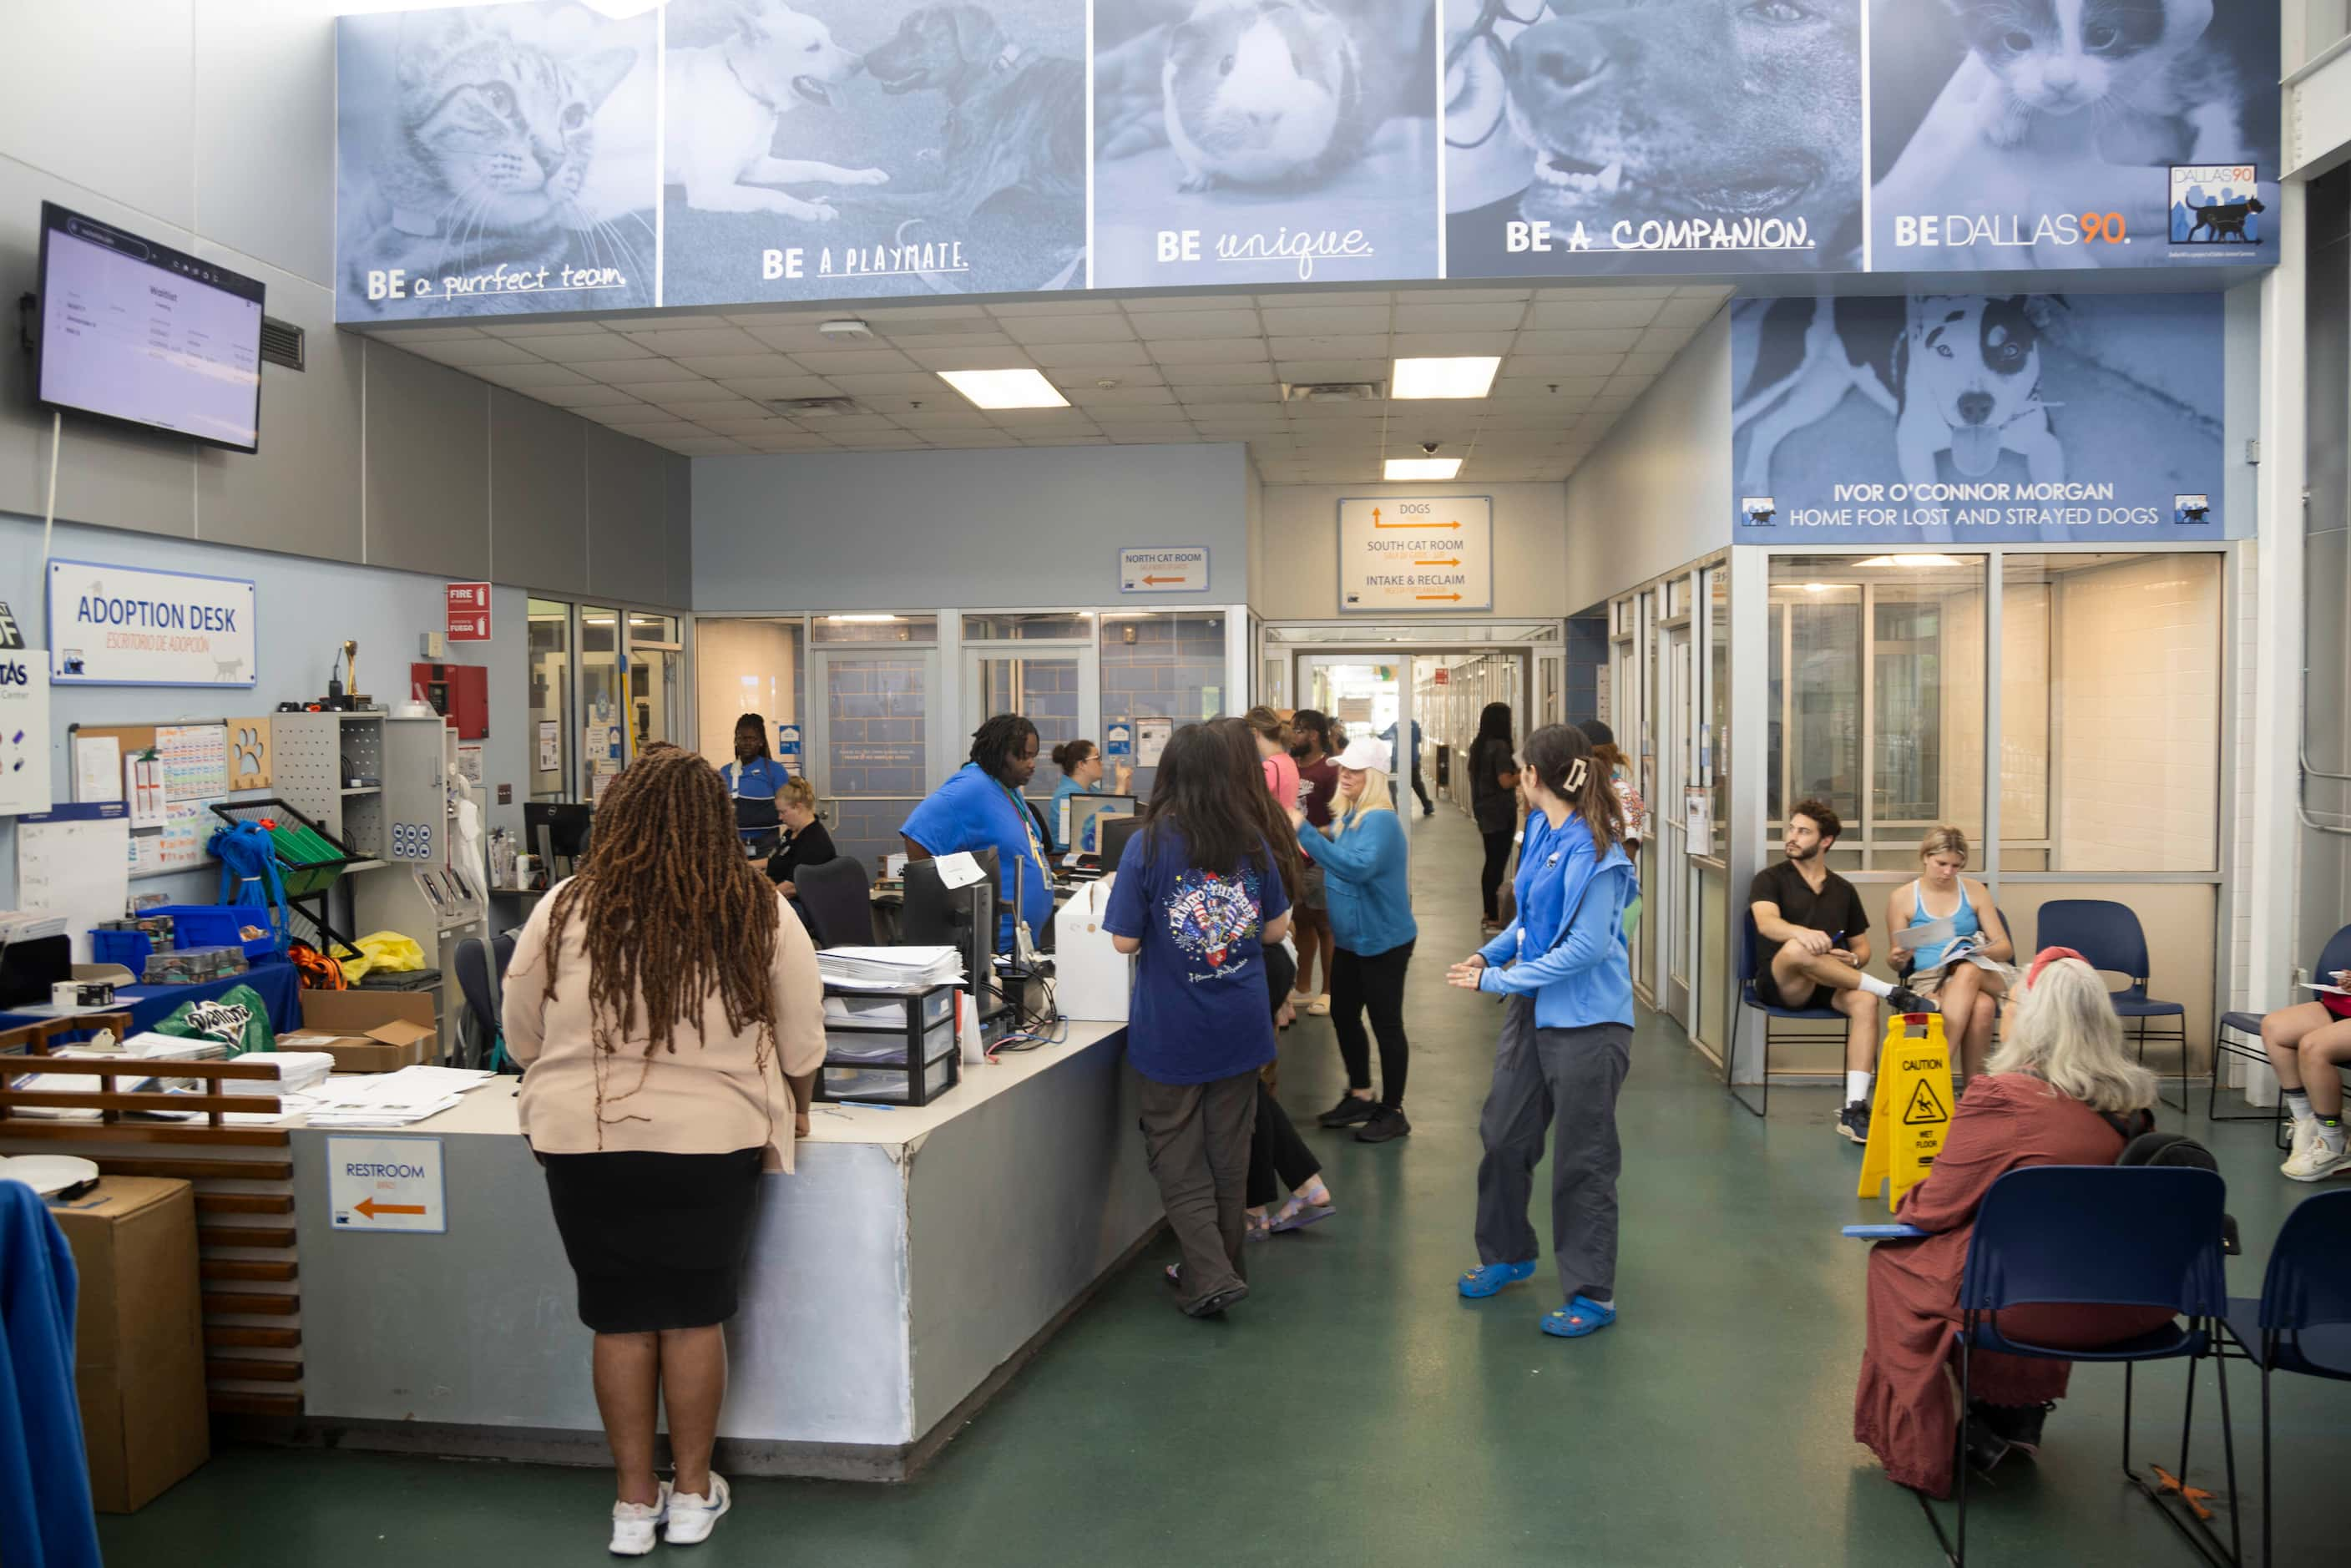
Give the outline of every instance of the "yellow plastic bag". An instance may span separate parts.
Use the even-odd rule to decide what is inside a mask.
[[[354,983],[373,971],[391,973],[419,971],[426,967],[423,951],[419,942],[402,934],[386,930],[361,936],[355,944],[360,956],[341,960],[346,979]]]

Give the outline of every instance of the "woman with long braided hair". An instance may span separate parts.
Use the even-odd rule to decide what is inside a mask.
[[[528,1068],[517,1102],[522,1130],[545,1168],[554,1216],[577,1279],[580,1318],[593,1333],[593,1385],[619,1476],[611,1550],[624,1556],[648,1553],[664,1524],[671,1542],[700,1542],[730,1505],[727,1486],[709,1467],[725,1381],[724,1324],[733,1314],[764,1172],[789,1172],[824,1047],[821,987],[810,938],[757,863],[741,854],[733,806],[717,773],[693,753],[651,750],[614,780],[598,809],[584,865],[538,905],[517,937],[504,991],[503,1025],[509,1051]],[[675,1467],[674,1483],[654,1475],[656,1413],[665,1402]]]

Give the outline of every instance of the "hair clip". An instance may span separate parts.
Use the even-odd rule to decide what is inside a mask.
[[[1583,789],[1588,776],[1588,764],[1586,758],[1577,758],[1572,763],[1567,772],[1564,782],[1564,789],[1571,794]]]

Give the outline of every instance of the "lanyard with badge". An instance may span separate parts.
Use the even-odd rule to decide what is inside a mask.
[[[1023,827],[1029,846],[1029,853],[1049,888],[1051,884],[1051,873],[1047,864],[1042,847],[1037,833],[1034,820],[1022,798],[1008,786],[998,779],[998,788],[1003,792]]]

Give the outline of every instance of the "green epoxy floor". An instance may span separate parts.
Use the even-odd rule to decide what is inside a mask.
[[[1860,1344],[1864,1249],[1836,1228],[1884,1213],[1853,1197],[1860,1151],[1833,1134],[1829,1091],[1776,1093],[1768,1124],[1738,1111],[1671,1023],[1645,1017],[1620,1115],[1627,1147],[1619,1324],[1580,1343],[1541,1336],[1552,1276],[1478,1304],[1458,1300],[1452,1281],[1469,1264],[1477,1127],[1498,1018],[1492,1001],[1443,988],[1443,967],[1475,944],[1478,840],[1464,819],[1446,810],[1412,827],[1421,941],[1406,1010],[1415,1044],[1409,1140],[1376,1148],[1311,1129],[1343,1209],[1334,1220],[1255,1250],[1252,1299],[1223,1322],[1192,1323],[1170,1310],[1157,1279],[1165,1246],[1113,1280],[914,1484],[894,1487],[746,1479],[712,1542],[691,1550],[700,1564],[1330,1563],[1931,1564],[1940,1561],[1917,1507],[1849,1437]],[[527,1565],[604,1561],[605,1472],[246,1448],[230,1449],[135,1517],[101,1521],[110,1563]],[[1978,1495],[1970,1547],[1981,1563],[2187,1564],[2189,1550],[2116,1474],[2122,1375],[2094,1367],[2054,1416],[2038,1467],[2012,1458]],[[2351,1385],[2278,1380],[2279,1562],[2339,1562],[2338,1486],[2351,1458]],[[2232,1290],[2257,1294],[2269,1239],[2303,1188],[2280,1178],[2262,1125],[2211,1128],[2250,1252],[2231,1265]],[[1303,1123],[1334,1098],[1342,1078],[1326,1023],[1307,1019],[1284,1038],[1282,1100]],[[2140,1380],[2141,1451],[2175,1462],[2181,1373],[2168,1366]],[[2256,1559],[2258,1383],[2241,1363],[2231,1367],[2250,1559]],[[2219,1427],[2209,1366],[2199,1392],[2198,1479],[2219,1485]]]

